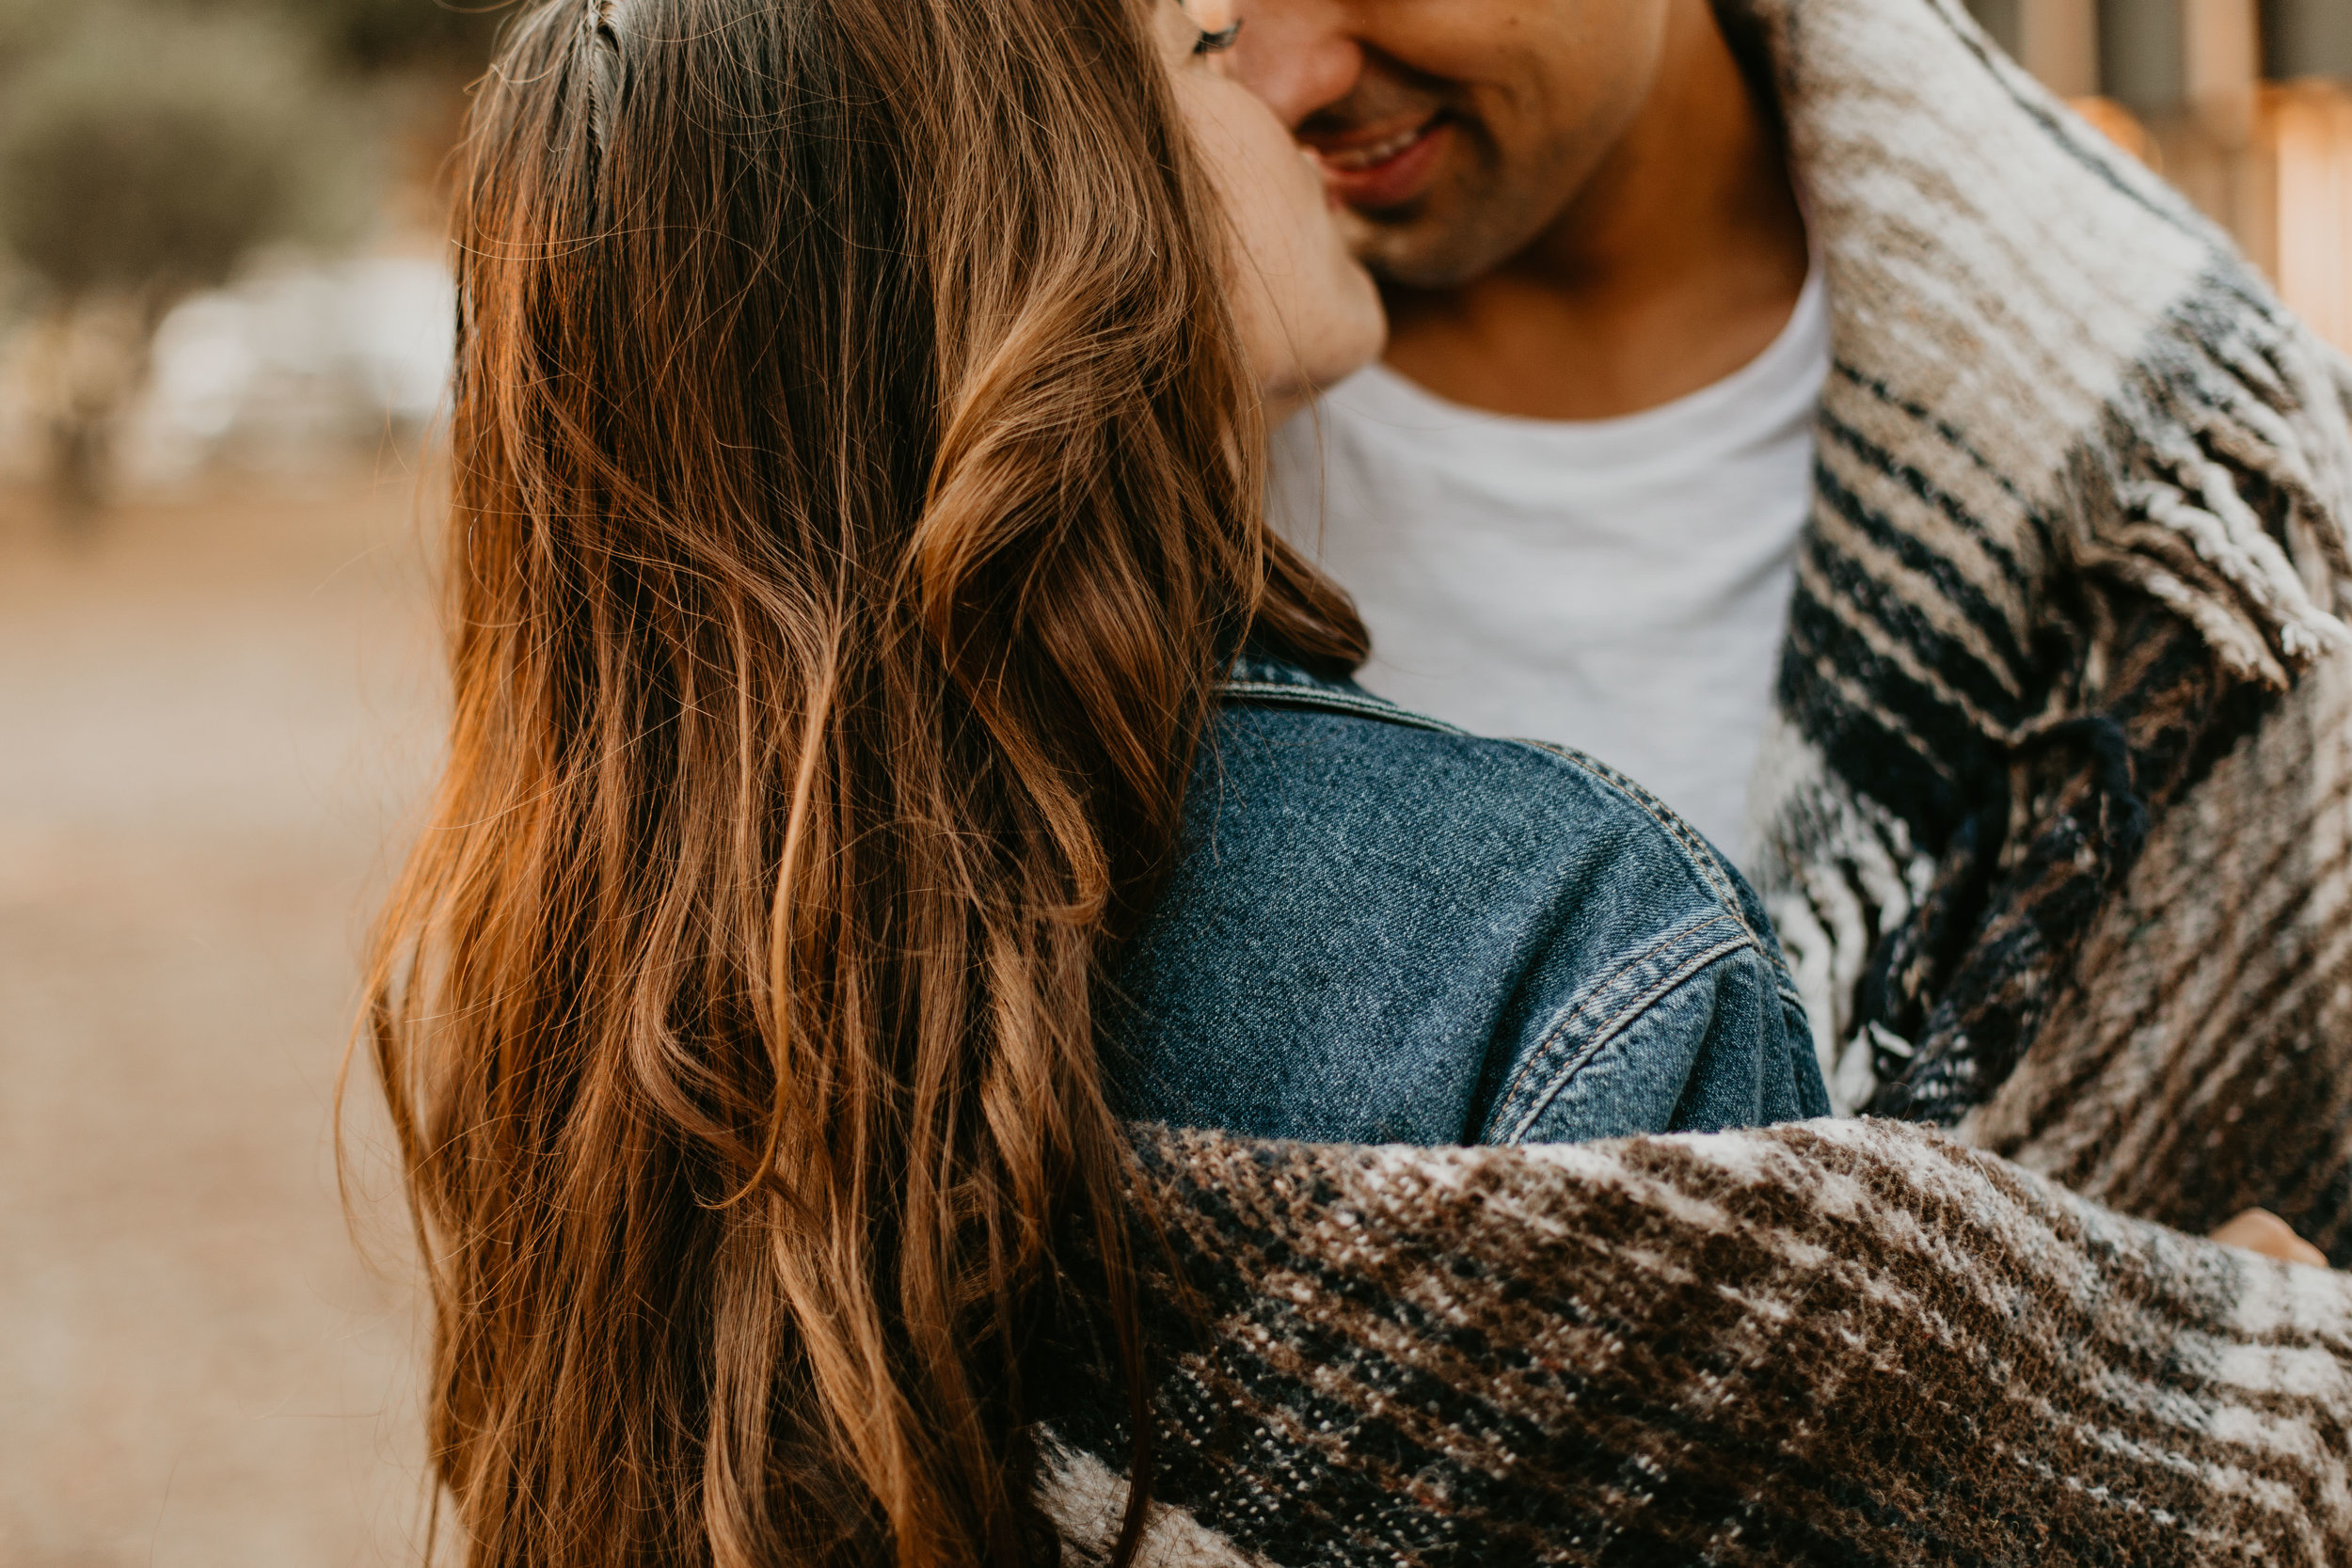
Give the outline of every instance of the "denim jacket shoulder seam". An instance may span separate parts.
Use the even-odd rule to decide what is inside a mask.
[[[1738,921],[1739,932],[1681,959],[1676,967],[1622,1007],[1557,1069],[1541,1090],[1526,1097],[1526,1109],[1512,1118],[1515,1124],[1503,1132],[1498,1126],[1512,1111],[1508,1097],[1489,1119],[1484,1134],[1503,1145],[1521,1143],[1532,1127],[1578,1076],[1662,999],[1720,962],[1740,951],[1756,949],[1755,941]],[[1554,1030],[1535,1054],[1538,1058],[1559,1037],[1561,1030]],[[1712,918],[1697,930],[1717,924]]]
[[[1729,948],[1754,942],[1744,926],[1733,919],[1729,923],[1738,933],[1726,945],[1711,933],[1725,923],[1727,917],[1719,911],[1672,927],[1585,986],[1570,1006],[1556,1016],[1496,1098],[1495,1108],[1486,1118],[1489,1129],[1511,1115],[1511,1107],[1527,1100],[1530,1081],[1549,1070],[1545,1061],[1565,1037],[1581,1030],[1589,1031],[1597,1045],[1613,1037],[1656,998],[1655,984],[1631,999],[1609,1004],[1610,1011],[1597,1014],[1619,981],[1679,944],[1708,948],[1716,958]],[[1686,957],[1669,957],[1670,974],[1681,973],[1691,960]]]
[[[1371,695],[1280,682],[1229,680],[1219,683],[1218,698],[1259,705],[1298,707],[1392,723],[1404,727],[1467,737],[1470,733]]]
[[[1543,752],[1580,768],[1617,790],[1647,816],[1678,845],[1691,866],[1708,885],[1720,907],[1749,933],[1771,962],[1777,990],[1796,1000],[1794,984],[1773,944],[1749,922],[1735,884],[1734,874],[1719,853],[1665,803],[1634,780],[1584,752],[1553,742],[1517,737],[1509,742]]]
[[[1623,794],[1674,839],[1726,911],[1745,927],[1748,924],[1739,906],[1739,897],[1721,858],[1682,818],[1644,786],[1585,752],[1553,742],[1529,738],[1515,738],[1508,742],[1545,752],[1593,775]]]
[[[1719,923],[1724,916],[1712,913],[1695,923],[1673,927],[1638,952],[1629,956],[1605,974],[1587,984],[1570,1006],[1557,1016],[1499,1097],[1499,1105],[1507,1106],[1518,1093],[1527,1077],[1537,1069],[1545,1053],[1609,992],[1610,987],[1620,977],[1642,965],[1662,950],[1687,940]]]
[[[1767,960],[1778,996],[1802,1011],[1805,1006],[1777,948],[1749,919],[1737,891],[1736,877],[1720,854],[1665,803],[1634,780],[1584,752],[1554,742],[1524,737],[1485,737],[1359,689],[1343,688],[1304,675],[1292,679],[1259,679],[1234,673],[1218,683],[1217,699],[1250,705],[1316,711],[1532,751],[1583,772],[1608,785],[1642,812],[1676,844],[1684,860],[1708,889],[1719,911],[1744,930]]]

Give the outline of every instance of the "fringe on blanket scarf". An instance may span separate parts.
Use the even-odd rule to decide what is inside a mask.
[[[1198,1311],[1188,1318],[1158,1289],[1153,1505],[1140,1561],[1153,1568],[1628,1564],[2312,1565],[2352,1562],[2352,1278],[2261,1259],[2124,1218],[1915,1125],[1835,1120],[1752,1132],[1522,1149],[1314,1148],[1147,1130],[1140,1142],[1144,1206],[1157,1215]],[[1044,1377],[1043,1498],[1076,1563],[1106,1561],[1125,1510],[1128,1441],[1101,1336],[1079,1331],[1034,1363]]]
[[[2099,437],[2075,449],[2054,520],[2064,530],[2073,566],[2139,590],[2196,628],[2223,672],[2280,692],[2320,656],[2352,643],[2352,633],[2336,613],[2343,579],[2352,576],[2343,521],[2352,509],[2352,441],[2337,364],[2272,302],[2227,276],[2213,276],[2164,322],[2105,410]]]
[[[2344,648],[2352,461],[2345,361],[2294,321],[2217,230],[2001,56],[1951,0],[1718,0],[1726,22],[1766,59],[1832,305],[1834,371],[1820,411],[1816,500],[1803,546],[1774,720],[1750,800],[1750,859],[1813,1017],[1839,1106],[1955,1124],[2001,1090],[2069,989],[2108,982],[2075,966],[2154,834],[2229,834],[2243,813],[2335,810],[2285,776],[2237,800],[2213,785],[2217,763],[2305,698],[2308,673]],[[2352,1102],[2344,1130],[2322,1129],[2299,1194],[2264,1196],[2351,1209]],[[2159,1052],[2183,1022],[2159,1006],[2138,1021],[2143,1048]]]

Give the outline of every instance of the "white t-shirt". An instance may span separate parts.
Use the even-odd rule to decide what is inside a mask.
[[[1373,691],[1476,733],[1549,739],[1587,752],[1642,782],[1735,858],[1741,854],[1745,794],[1770,712],[1799,535],[1809,506],[1813,413],[1829,368],[1827,309],[1817,267],[1781,334],[1758,357],[1720,382],[1657,408],[1601,421],[1550,421],[1497,415],[1445,402],[1381,365],[1358,373],[1276,434],[1274,522],[1353,594],[1374,638],[1373,658],[1359,677]]]

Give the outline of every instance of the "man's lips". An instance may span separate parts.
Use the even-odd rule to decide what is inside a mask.
[[[1375,211],[1399,206],[1419,197],[1429,184],[1450,139],[1451,124],[1440,113],[1413,125],[1334,143],[1322,141],[1311,144],[1332,195],[1346,205],[1359,210]]]

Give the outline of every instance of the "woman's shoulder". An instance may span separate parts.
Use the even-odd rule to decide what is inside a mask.
[[[1649,790],[1600,760],[1568,746],[1541,740],[1477,736],[1379,697],[1349,679],[1322,676],[1281,658],[1253,653],[1237,661],[1221,688],[1211,788],[1228,792],[1255,773],[1276,774],[1288,789],[1310,788],[1314,804],[1335,813],[1331,820],[1374,834],[1413,824],[1422,835],[1397,852],[1422,852],[1438,862],[1473,855],[1479,843],[1506,844],[1597,871],[1605,864],[1651,892],[1626,913],[1656,915],[1670,900],[1691,900],[1770,934],[1753,892],[1719,849]],[[1295,818],[1305,800],[1293,799],[1281,816]]]
[[[1786,1099],[1767,1095],[1748,1113],[1706,1091],[1724,1053],[1770,1055],[1732,1069],[1742,1085],[1777,1073],[1790,1006],[1775,944],[1752,895],[1708,842],[1632,781],[1569,749],[1478,737],[1288,663],[1253,657],[1235,666],[1193,780],[1179,861],[1122,967],[1131,1107],[1146,1117],[1287,1137],[1406,1142],[1525,1141],[1669,1128],[1690,1090],[1725,1123],[1764,1118]]]

